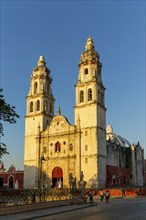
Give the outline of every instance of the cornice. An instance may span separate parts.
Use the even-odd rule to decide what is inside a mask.
[[[55,155],[57,156],[52,156],[50,157],[49,155],[48,160],[48,161],[51,160],[49,161],[54,160],[56,160],[58,158],[63,160],[66,159],[75,159],[77,157],[74,153],[74,155],[60,156]],[[56,151],[56,153],[57,153],[57,152]],[[58,153],[59,155],[59,152]],[[54,154],[55,154],[55,153],[54,152]]]
[[[44,115],[50,117],[55,117],[50,114],[52,113],[48,114],[44,112],[40,112],[42,113],[30,113],[30,114],[25,116],[25,118],[30,118],[28,117],[32,118],[30,117],[35,117]]]

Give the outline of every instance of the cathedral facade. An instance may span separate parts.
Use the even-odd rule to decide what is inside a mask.
[[[75,87],[74,123],[72,126],[66,117],[61,114],[60,107],[54,116],[54,105],[55,101],[52,90],[52,80],[50,71],[47,67],[44,57],[40,56],[37,65],[33,70],[31,76],[31,83],[29,92],[27,98],[25,122],[25,135],[24,158],[24,188],[33,188],[66,187],[70,187],[71,181],[77,187],[82,173],[83,173],[87,188],[103,188],[106,186],[142,186],[144,182],[144,152],[140,144],[131,144],[125,139],[114,133],[111,125],[106,126],[105,90],[102,80],[102,66],[99,55],[96,51],[91,36],[86,41],[85,49],[81,55],[78,67],[78,78]]]
[[[80,61],[78,66],[79,70],[77,82],[75,88],[75,95],[76,99],[74,109],[74,125],[71,125],[66,117],[61,114],[60,107],[58,110],[57,115],[54,116],[54,99],[51,86],[52,82],[50,71],[47,67],[44,57],[40,56],[37,65],[33,70],[31,77],[31,81],[30,90],[27,97],[27,107],[25,119],[25,136],[24,159],[24,186],[25,188],[58,187],[69,187],[71,179],[75,181],[77,187],[81,172],[82,170],[84,177],[84,181],[88,182],[85,186],[94,188],[103,187],[105,186],[106,178],[106,110],[104,101],[105,91],[105,87],[103,86],[101,73],[102,65],[100,62],[99,56],[94,47],[93,39],[89,37],[86,42],[85,49],[80,57]]]

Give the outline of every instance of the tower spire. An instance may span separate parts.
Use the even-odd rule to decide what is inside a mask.
[[[89,36],[86,43],[85,48],[87,50],[95,49],[94,48],[94,44],[92,39],[91,36]]]
[[[46,66],[46,63],[43,55],[42,54],[39,58],[38,63],[37,61],[38,66]]]
[[[60,106],[58,108],[57,115],[61,115],[61,111]]]

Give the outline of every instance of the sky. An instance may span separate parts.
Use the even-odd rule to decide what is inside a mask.
[[[102,77],[103,83],[106,89],[105,97],[106,113],[106,124],[111,124],[115,133],[120,135],[125,138],[131,143],[135,143],[140,142],[141,146],[145,149],[145,128],[146,130],[145,120],[145,53],[146,26],[145,21],[146,17],[145,12],[145,1],[141,0],[134,1],[130,0],[120,1],[112,1],[108,0],[98,1],[80,1],[49,1],[37,0],[27,1],[1,0],[1,10],[0,59],[0,87],[3,88],[3,92],[6,102],[16,107],[16,111],[20,116],[16,124],[11,124],[4,123],[4,136],[2,140],[7,146],[9,154],[2,157],[2,160],[7,170],[12,163],[18,169],[23,169],[24,159],[24,137],[26,106],[26,97],[28,94],[30,86],[30,77],[33,69],[36,65],[40,55],[44,55],[48,68],[50,69],[53,80],[52,85],[53,94],[56,100],[55,105],[55,116],[57,113],[57,109],[60,104],[62,115],[66,116],[71,124],[74,124],[75,85],[77,81],[78,73],[78,66],[80,59],[80,55],[84,51],[87,38],[91,36],[94,42],[95,48],[99,54],[102,65]]]

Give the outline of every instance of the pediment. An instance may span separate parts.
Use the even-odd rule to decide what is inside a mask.
[[[63,133],[66,132],[64,133],[71,131],[75,130],[74,129],[74,125],[73,127],[68,121],[67,118],[61,115],[58,115],[54,117],[51,122],[49,128],[49,134]]]

